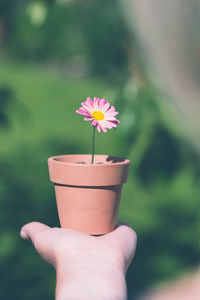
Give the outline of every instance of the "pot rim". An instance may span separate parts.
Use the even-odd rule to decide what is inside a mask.
[[[102,159],[103,158],[107,160],[106,162],[102,163],[95,163],[94,161],[94,164],[88,163],[81,163],[66,161],[61,160],[64,158],[69,158],[79,157],[83,158],[83,160],[89,157],[91,157],[91,154],[67,154],[65,155],[59,155],[53,156],[48,158],[48,161],[52,162],[55,164],[61,164],[79,167],[82,168],[86,167],[90,167],[94,168],[99,167],[101,168],[111,166],[116,166],[121,165],[119,166],[130,164],[130,160],[121,157],[108,155],[103,155],[95,154],[94,156],[94,160],[100,158]]]
[[[130,165],[130,161],[123,158],[116,157],[105,155],[95,155],[94,159],[97,163],[91,164],[90,161],[91,155],[80,155],[77,154],[73,155],[61,155],[50,157],[48,161],[50,180],[56,184],[78,186],[111,186],[118,185],[122,184],[127,181],[129,165]],[[76,162],[81,162],[85,161],[86,163],[82,164]],[[98,158],[100,163],[103,163],[98,165]],[[113,163],[112,161],[118,161]]]

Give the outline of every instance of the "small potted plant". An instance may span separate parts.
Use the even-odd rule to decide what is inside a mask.
[[[122,158],[105,155],[94,155],[95,134],[96,128],[99,133],[102,131],[105,132],[109,129],[116,128],[120,122],[116,118],[117,113],[114,106],[111,106],[109,102],[104,99],[96,98],[92,99],[88,97],[86,101],[81,103],[82,106],[76,112],[85,117],[84,121],[90,121],[93,128],[92,151],[92,155],[63,155],[51,157],[48,160],[50,179],[54,184],[59,218],[60,222],[62,228],[69,228],[93,235],[98,235],[110,232],[114,229],[117,221],[118,211],[122,187],[123,183],[127,180],[130,161]]]

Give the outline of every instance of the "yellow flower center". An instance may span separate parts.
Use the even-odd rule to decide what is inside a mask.
[[[100,121],[104,119],[104,113],[103,113],[100,111],[94,111],[92,114],[93,118],[98,121]]]

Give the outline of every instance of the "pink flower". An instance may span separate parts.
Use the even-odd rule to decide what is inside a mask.
[[[116,128],[119,123],[120,125],[120,121],[116,119],[116,117],[115,116],[119,113],[115,111],[115,107],[110,105],[110,103],[104,99],[102,99],[94,97],[93,101],[89,96],[86,101],[81,103],[82,106],[81,106],[79,110],[76,110],[76,114],[77,113],[86,117],[83,119],[86,121],[91,121],[91,126],[96,126],[100,134],[101,131],[107,132],[107,129]]]

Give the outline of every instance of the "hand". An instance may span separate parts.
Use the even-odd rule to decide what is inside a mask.
[[[120,225],[112,232],[108,234],[100,236],[92,236],[76,231],[70,229],[52,228],[37,222],[32,222],[22,227],[20,234],[23,239],[31,239],[34,246],[37,251],[44,259],[55,267],[57,273],[56,296],[56,300],[88,300],[93,299],[98,300],[122,300],[126,299],[126,291],[125,274],[130,263],[134,255],[136,246],[136,234],[128,225]]]

